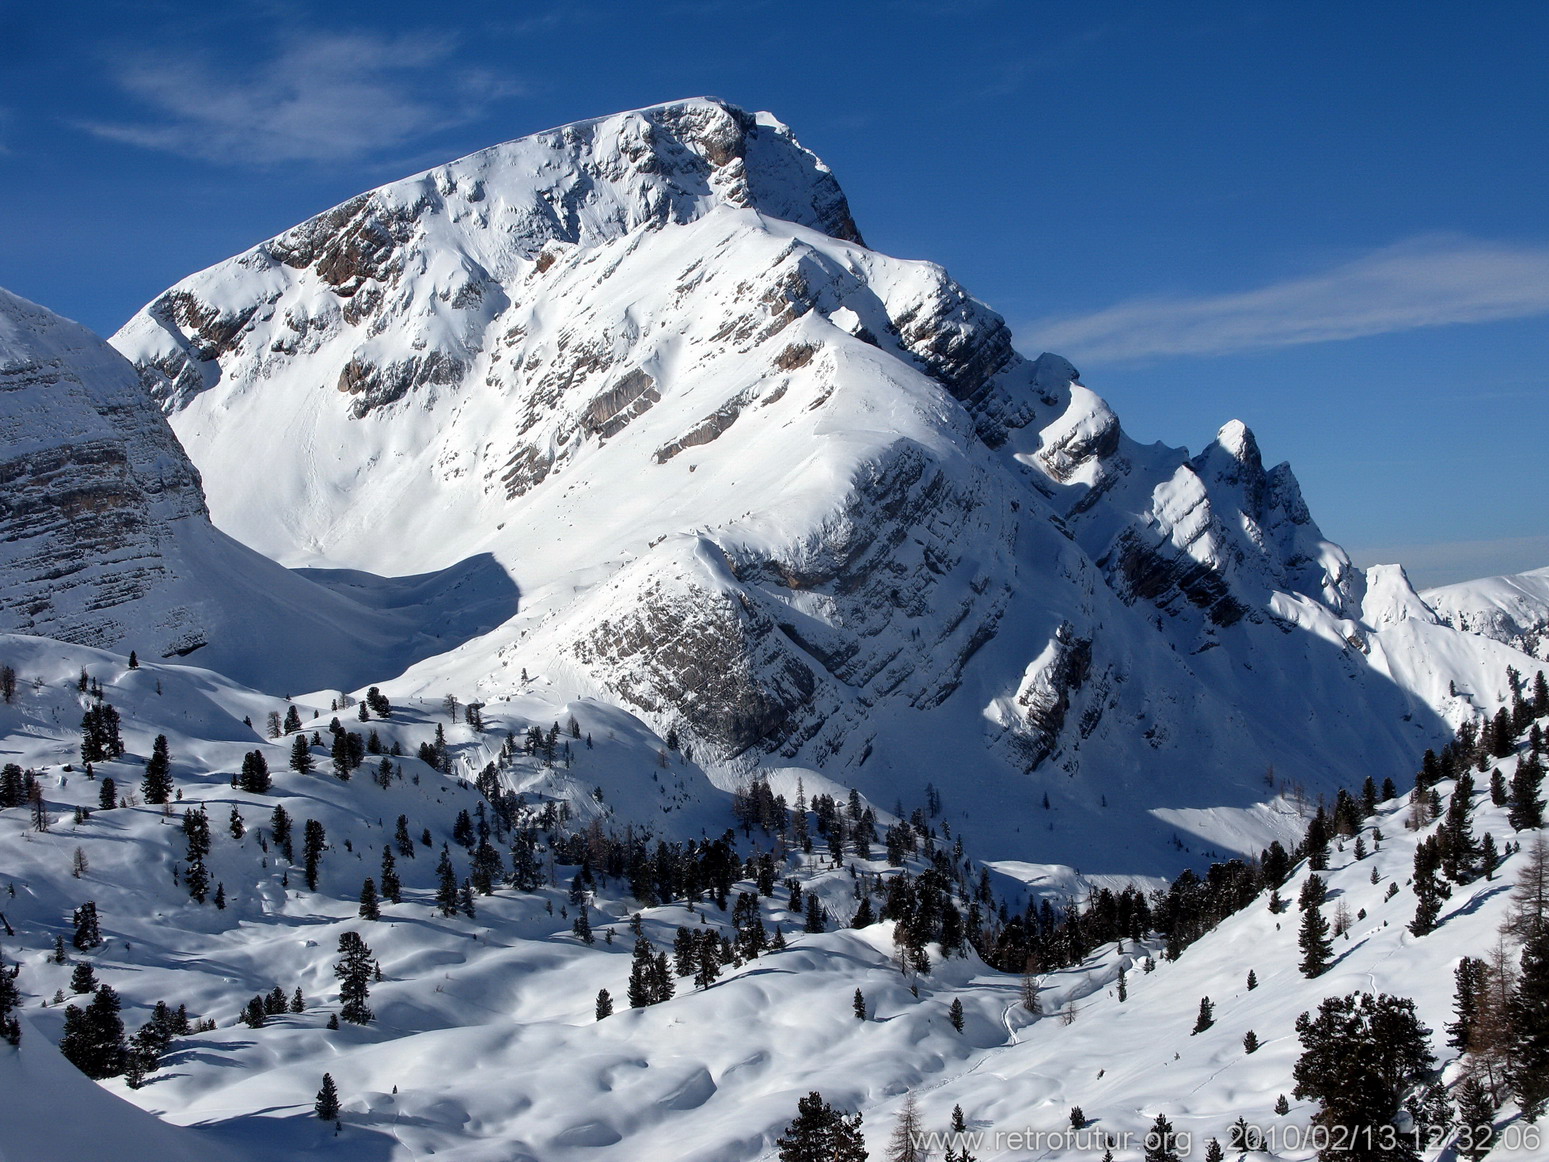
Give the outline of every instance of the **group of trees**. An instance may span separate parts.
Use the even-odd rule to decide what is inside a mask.
[[[1412,999],[1362,993],[1327,998],[1320,1004],[1316,1018],[1305,1012],[1298,1017],[1295,1026],[1303,1051],[1292,1072],[1296,1083],[1294,1097],[1315,1099],[1321,1104],[1313,1122],[1329,1128],[1331,1147],[1319,1156],[1385,1158],[1382,1145],[1400,1109],[1403,1097],[1414,1082],[1429,1072],[1435,1062],[1426,1042],[1430,1031],[1418,1019]]]
[[[288,1000],[281,986],[276,985],[268,994],[255,994],[244,1008],[240,1019],[248,1026],[255,1029],[264,1027],[270,1017],[288,1013],[297,1014],[305,1011],[305,999],[301,989],[298,985]]]
[[[121,722],[119,712],[110,703],[100,700],[100,695],[85,712],[82,722],[81,760],[84,764],[118,759],[125,753],[120,731]]]

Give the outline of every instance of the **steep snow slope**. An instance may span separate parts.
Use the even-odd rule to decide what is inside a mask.
[[[0,477],[7,485],[0,506],[0,627],[168,658],[200,651],[200,661],[240,680],[280,689],[350,687],[454,644],[469,633],[498,623],[516,604],[506,574],[475,561],[439,576],[382,583],[367,605],[307,581],[232,540],[210,523],[196,471],[124,358],[88,330],[0,289]],[[464,607],[449,616],[437,608],[455,602]]]
[[[1455,628],[1498,640],[1541,659],[1549,658],[1549,567],[1515,575],[1486,578],[1428,590],[1422,595],[1444,623]]]
[[[1419,637],[1366,610],[1367,581],[1313,523],[1288,466],[1265,469],[1252,433],[1234,421],[1201,454],[1135,442],[1063,358],[1019,356],[1003,321],[932,264],[892,259],[864,247],[831,174],[774,119],[703,98],[600,119],[507,143],[369,193],[177,285],[115,335],[200,467],[221,526],[281,561],[416,573],[487,553],[521,589],[523,610],[499,629],[406,673],[393,690],[499,700],[524,693],[523,670],[555,697],[610,700],[687,739],[725,787],[755,762],[820,771],[884,804],[918,800],[929,780],[949,789],[967,828],[1010,858],[1091,865],[1100,835],[1124,837],[1124,872],[1168,867],[1183,818],[1205,828],[1188,843],[1259,848],[1266,771],[1315,790],[1358,779],[1371,763],[1406,764],[1472,711],[1448,683],[1479,689],[1518,655],[1436,625]]]

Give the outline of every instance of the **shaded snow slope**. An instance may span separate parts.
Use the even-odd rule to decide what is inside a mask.
[[[523,609],[501,627],[404,673],[393,690],[499,700],[528,692],[612,702],[689,741],[724,787],[755,763],[814,769],[883,803],[917,800],[933,780],[1003,857],[1091,865],[1101,835],[1124,837],[1125,871],[1162,868],[1180,844],[1258,847],[1274,833],[1250,827],[1268,770],[1314,791],[1356,780],[1373,763],[1407,764],[1475,709],[1451,697],[1449,681],[1477,688],[1508,656],[1480,639],[1433,625],[1421,638],[1365,611],[1367,580],[1317,528],[1288,466],[1265,467],[1252,432],[1234,420],[1201,453],[1137,443],[1062,357],[1018,355],[1003,321],[931,263],[896,260],[864,247],[831,174],[774,119],[703,98],[600,119],[505,144],[365,194],[168,290],[115,335],[203,473],[215,519],[232,534],[286,563],[412,575],[487,554],[520,588]],[[1205,823],[1205,834],[1176,835],[1178,811]],[[1451,642],[1436,663],[1419,656],[1434,640]]]
[[[0,290],[0,471],[7,488],[0,510],[0,627],[87,644],[137,650],[148,658],[191,655],[241,681],[278,688],[351,687],[500,623],[515,607],[515,589],[504,572],[476,559],[428,578],[386,581],[356,599],[310,582],[235,542],[209,522],[197,473],[127,362],[91,331]]]

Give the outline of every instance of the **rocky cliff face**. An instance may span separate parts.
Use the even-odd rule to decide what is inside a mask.
[[[933,264],[896,260],[865,248],[833,176],[774,119],[704,99],[618,115],[511,142],[368,193],[167,291],[115,336],[204,474],[213,513],[223,527],[278,559],[411,574],[488,553],[525,595],[520,616],[404,679],[499,699],[519,690],[524,669],[572,692],[624,703],[734,773],[758,762],[836,771],[888,802],[965,765],[986,792],[1014,806],[1051,791],[1085,810],[1120,794],[1135,804],[1214,805],[1260,797],[1266,766],[1316,785],[1360,779],[1368,762],[1407,761],[1468,709],[1413,689],[1363,613],[1365,581],[1311,519],[1289,467],[1265,468],[1251,432],[1231,422],[1202,453],[1138,444],[1065,359],[1016,353],[1004,322]],[[1500,660],[1464,650],[1478,676]]]
[[[165,603],[151,626],[137,624],[144,602],[172,583],[167,554],[178,525],[207,520],[198,474],[142,390],[133,368],[89,331],[15,296],[0,290],[0,557],[0,614],[7,629],[93,645],[117,644],[132,628],[143,635],[142,648],[168,654],[204,644],[204,625],[195,608]]]

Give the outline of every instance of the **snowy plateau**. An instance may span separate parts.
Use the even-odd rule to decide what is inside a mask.
[[[109,340],[0,291],[0,761],[0,961],[14,976],[17,1047],[0,1043],[0,1162],[347,1159],[353,1162],[773,1159],[808,1093],[853,1117],[877,1159],[908,1109],[930,1133],[965,1121],[953,1157],[1139,1159],[1159,1114],[1197,1159],[1240,1118],[1266,1132],[1257,1157],[1315,1158],[1317,1099],[1297,1097],[1298,1015],[1353,991],[1412,998],[1436,1062],[1400,1096],[1458,1099],[1480,1067],[1447,1037],[1460,961],[1489,957],[1534,860],[1535,831],[1488,784],[1522,784],[1542,746],[1533,683],[1549,657],[1549,570],[1417,593],[1397,565],[1361,570],[1318,530],[1289,466],[1266,467],[1249,428],[1232,419],[1199,452],[1136,441],[1066,359],[1017,353],[1003,320],[934,265],[869,250],[833,174],[776,119],[707,97],[586,121],[498,146],[361,195],[166,290]],[[1428,843],[1455,835],[1459,811],[1497,856],[1456,861],[1431,931],[1413,931]],[[1301,972],[1296,897],[1317,876],[1341,919],[1327,972]],[[1509,1086],[1497,1095],[1495,1158],[1546,1156]],[[106,986],[130,1042],[78,1070]],[[1455,1133],[1422,1145],[1425,1158],[1462,1157]],[[341,967],[362,941],[369,980]]]

